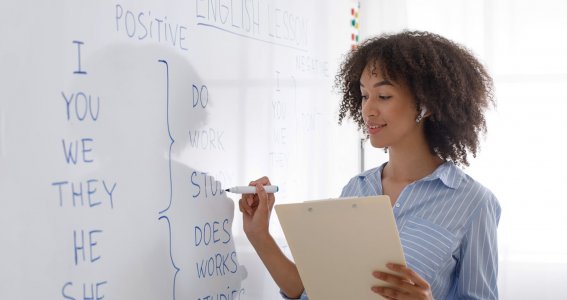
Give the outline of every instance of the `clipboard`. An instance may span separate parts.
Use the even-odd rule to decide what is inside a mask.
[[[276,205],[275,209],[301,278],[310,300],[341,299],[374,300],[383,298],[370,290],[373,285],[389,286],[388,284],[372,276],[372,272],[376,270],[392,273],[385,265],[390,262],[406,265],[402,248],[389,197],[384,195],[367,197],[331,199]]]

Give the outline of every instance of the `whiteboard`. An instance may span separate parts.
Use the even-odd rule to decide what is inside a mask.
[[[267,175],[282,189],[277,196],[278,203],[338,196],[344,183],[358,171],[358,137],[352,125],[337,126],[339,96],[332,88],[337,65],[351,45],[351,2],[246,0],[144,1],[2,1],[1,2],[0,91],[0,299],[279,299],[278,291],[242,232],[241,217],[234,204],[238,198],[222,190]],[[285,252],[286,246],[274,213],[271,230]]]

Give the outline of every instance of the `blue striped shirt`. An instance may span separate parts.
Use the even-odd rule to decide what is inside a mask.
[[[498,299],[497,280],[498,261],[497,244],[497,227],[500,216],[500,206],[494,195],[486,188],[467,175],[451,162],[445,162],[431,174],[406,186],[401,192],[393,208],[407,265],[430,283],[434,299]],[[341,197],[383,195],[381,180],[382,166],[366,171],[351,179],[343,189]],[[305,291],[300,299],[308,299]]]

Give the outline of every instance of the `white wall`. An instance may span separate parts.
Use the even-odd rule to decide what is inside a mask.
[[[567,96],[564,91],[567,86],[567,17],[567,2],[558,0],[528,1],[524,0],[474,1],[435,0],[377,1],[362,1],[361,34],[370,35],[404,28],[431,31],[463,44],[473,51],[488,68],[494,78],[497,107],[488,114],[488,132],[479,155],[465,171],[492,190],[499,199],[503,210],[499,230],[499,244],[500,264],[499,285],[501,299],[557,299],[562,293],[567,275],[567,240],[564,233],[567,229],[567,199],[561,187],[566,176],[567,160],[563,153],[566,143],[564,122],[567,111]],[[373,156],[376,161],[368,163],[369,168],[388,158],[367,144],[367,157]]]

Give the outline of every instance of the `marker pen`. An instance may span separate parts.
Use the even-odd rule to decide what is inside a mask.
[[[225,191],[238,194],[255,194],[256,192],[256,187],[254,186],[237,186],[225,190]],[[279,190],[278,186],[270,185],[266,186],[264,186],[265,191],[268,193],[274,193],[278,191]]]

